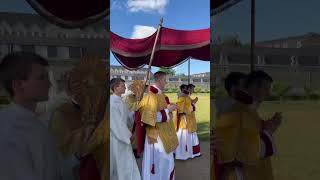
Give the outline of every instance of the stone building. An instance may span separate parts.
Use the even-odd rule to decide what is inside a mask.
[[[112,65],[110,67],[110,79],[113,78],[121,78],[125,80],[125,81],[129,83],[133,81],[134,80],[146,80],[147,68],[143,68],[135,71],[131,71],[124,68],[125,67]],[[190,83],[192,83],[203,88],[208,89],[210,88],[210,72],[205,72],[207,73],[203,73],[190,75]],[[169,86],[179,86],[184,83],[185,84],[189,83],[188,82],[188,76],[182,75],[178,75],[174,76],[167,76],[168,87]],[[152,73],[151,76],[149,77],[152,77]]]
[[[146,80],[146,76],[148,69],[149,68],[142,68],[138,70],[132,71],[129,70],[124,68],[125,67],[114,65],[110,65],[110,79],[115,78],[121,78],[128,82],[132,82],[134,80]],[[151,72],[151,76],[152,78],[152,74]]]
[[[275,81],[285,83],[294,87],[301,88],[308,87],[314,89],[320,89],[320,79],[318,78],[320,75],[320,35],[315,33],[310,33],[302,36],[291,37],[273,40],[271,41],[257,42],[257,46],[255,50],[255,57],[254,61],[255,65],[255,69],[261,69],[271,74]],[[213,80],[212,85],[215,86],[221,85],[222,81],[229,72],[234,71],[238,71],[248,73],[250,70],[250,47],[242,46],[244,47],[227,47],[215,46],[211,49],[213,56],[212,64],[211,68]]]
[[[55,79],[60,85],[65,72],[70,70],[73,66],[75,64],[79,62],[81,57],[85,54],[91,54],[100,57],[105,62],[109,62],[109,32],[108,34],[109,23],[107,19],[104,19],[96,23],[90,25],[84,28],[72,29],[67,29],[59,27],[51,23],[42,17],[36,14],[14,13],[0,12],[0,58],[4,57],[7,54],[16,51],[34,52],[48,59],[48,60]]]

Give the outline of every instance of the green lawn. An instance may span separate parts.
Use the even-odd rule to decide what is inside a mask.
[[[279,111],[283,112],[283,122],[275,136],[278,151],[278,155],[274,157],[273,163],[274,173],[277,180],[320,180],[320,140],[319,136],[320,124],[320,102],[312,101],[302,101],[300,102],[268,102],[263,104],[261,108],[261,114],[265,117],[271,117],[274,111]]]
[[[196,108],[196,116],[198,124],[198,130],[197,132],[200,140],[204,141],[208,141],[209,139],[210,133],[209,129],[210,125],[210,94],[208,93],[200,93],[198,94],[194,94],[193,93],[192,98],[198,97],[199,100],[198,100]],[[177,99],[177,94],[175,93],[167,93],[166,95],[169,97],[170,101],[174,103]]]
[[[290,102],[266,102],[261,105],[260,110],[262,117],[267,118],[272,116],[274,112],[279,111],[283,113],[283,121],[281,126],[275,134],[275,140],[277,147],[277,154],[273,159],[273,165],[275,180],[320,180],[320,134],[318,134],[320,131],[320,102],[312,101],[292,101]]]

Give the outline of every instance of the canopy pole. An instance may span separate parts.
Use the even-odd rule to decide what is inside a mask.
[[[251,56],[250,61],[250,71],[253,71],[255,67],[254,66],[255,49],[255,0],[251,0],[251,43],[250,58]]]
[[[188,84],[190,84],[190,57],[188,60]]]
[[[163,22],[163,18],[161,18],[160,21],[160,23],[158,27],[156,36],[152,51],[150,58],[148,69],[145,82],[144,89],[144,90],[140,96],[140,100],[141,100],[146,89],[146,86],[150,79],[150,75],[152,63],[154,58],[154,55],[158,39],[161,27],[162,27]]]

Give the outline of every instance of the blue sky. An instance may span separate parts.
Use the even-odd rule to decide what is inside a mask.
[[[257,41],[265,40],[298,35],[302,35],[309,32],[320,32],[320,26],[319,22],[320,14],[319,8],[320,6],[320,0],[309,0],[305,1],[299,0],[256,0],[256,37]],[[214,35],[226,36],[227,35],[238,34],[241,40],[245,42],[250,42],[250,12],[251,0],[244,0],[229,9],[214,17],[213,29]]]
[[[143,34],[152,31],[153,28],[157,28],[160,18],[164,17],[164,22],[163,26],[175,29],[187,30],[191,30],[208,28],[210,25],[210,4],[209,0],[146,0],[142,1],[126,0],[111,0],[110,3],[111,7],[110,26],[111,31],[123,37],[130,38],[135,34]],[[211,63],[197,60],[191,60],[191,74],[210,71],[210,64]],[[188,73],[188,63],[186,62],[175,69],[177,73]],[[110,52],[111,56],[110,61],[111,65],[120,65]],[[151,71],[156,71],[156,67]],[[138,38],[142,36],[134,36]],[[142,26],[149,26],[147,27],[141,27]],[[140,25],[140,28],[136,26]]]
[[[0,12],[13,12],[30,13],[36,13],[27,2],[26,0],[1,0],[0,3]]]

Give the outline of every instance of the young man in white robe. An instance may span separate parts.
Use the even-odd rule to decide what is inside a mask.
[[[36,103],[48,100],[48,92],[51,85],[48,76],[48,62],[43,58],[35,54],[31,53],[16,52],[8,55],[1,60],[0,67],[0,76],[1,84],[11,96],[13,103],[0,111],[0,147],[1,151],[0,156],[0,175],[1,179],[12,180],[60,180],[59,163],[59,157],[53,138],[49,133],[46,126],[36,117]]]
[[[52,85],[49,91],[49,97],[48,101],[44,102],[38,103],[36,110],[39,116],[38,117],[46,126],[49,130],[54,136],[54,132],[51,131],[52,120],[54,113],[57,109],[58,108],[65,103],[72,103],[72,98],[70,93],[67,89],[68,85],[67,83],[67,79],[64,79],[64,90],[58,94],[58,85],[55,79],[54,80],[53,72],[49,70],[49,78]],[[61,170],[62,180],[79,180],[79,173],[80,161],[78,157],[74,154],[75,155],[66,156],[62,156],[61,161]],[[55,141],[57,142],[58,141],[57,137],[55,137]]]
[[[110,86],[113,93],[110,97],[110,179],[115,180],[140,180],[141,178],[135,157],[134,156],[130,140],[132,135],[127,125],[129,121],[134,121],[130,116],[128,108],[125,102],[122,101],[121,95],[125,93],[126,88],[124,83],[125,81],[119,78],[115,78],[110,81]]]

